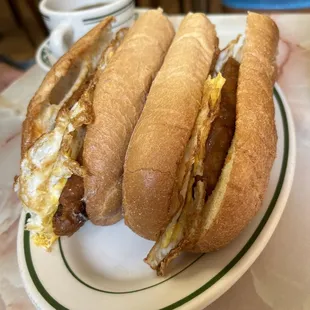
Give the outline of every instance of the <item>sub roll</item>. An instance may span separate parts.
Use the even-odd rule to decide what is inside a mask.
[[[47,75],[29,105],[22,132],[22,154],[20,174],[15,183],[15,188],[25,209],[31,216],[25,228],[30,230],[34,243],[48,250],[59,236],[72,234],[81,227],[88,218],[94,223],[100,225],[112,224],[121,218],[121,194],[122,174],[125,154],[130,137],[144,105],[151,84],[161,66],[174,34],[174,30],[169,20],[163,15],[161,10],[151,10],[139,17],[130,29],[121,29],[114,37],[110,31],[114,17],[108,17],[82,38],[56,63]]]
[[[83,158],[87,173],[84,179],[86,210],[90,220],[97,225],[110,225],[121,219],[122,215],[121,205],[122,201],[122,178],[125,155],[130,138],[142,110],[152,82],[163,61],[174,34],[172,25],[160,10],[151,10],[138,19],[135,24],[129,31],[124,41],[111,60],[110,64],[99,78],[94,95],[93,109],[96,116],[94,122],[87,127],[84,145]]]
[[[239,36],[222,51],[217,54],[217,42],[213,27],[208,20],[204,22],[206,30],[202,31],[202,37],[196,35],[204,28],[196,19],[207,19],[191,13],[184,19],[167,55],[165,61],[154,82],[144,109],[130,142],[126,156],[123,186],[124,195],[123,200],[126,224],[141,236],[156,241],[145,260],[159,275],[163,275],[168,264],[183,251],[203,253],[216,250],[228,244],[242,231],[260,208],[268,183],[270,173],[276,153],[277,136],[275,126],[273,100],[272,96],[276,73],[275,58],[279,36],[277,27],[269,17],[253,13],[248,14],[245,36]],[[185,27],[190,20],[194,20],[198,28],[190,27],[194,34],[187,33],[185,37],[186,47],[182,47],[182,58],[187,52],[191,57],[180,59],[178,52],[169,54],[183,37]],[[208,34],[208,40],[201,39]],[[190,45],[192,34],[195,38]],[[195,66],[199,61],[199,69]],[[209,64],[203,66],[201,62]],[[166,70],[171,72],[168,76]]]

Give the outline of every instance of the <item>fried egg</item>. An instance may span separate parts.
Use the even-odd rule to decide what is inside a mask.
[[[172,219],[151,250],[145,260],[152,268],[157,270],[159,274],[162,274],[167,263],[182,251],[182,244],[184,240],[190,241],[191,236],[195,231],[195,223],[188,230],[187,223],[187,218],[202,209],[204,205],[205,190],[205,186],[203,182],[199,181],[195,184],[196,176],[203,176],[203,163],[205,152],[205,144],[213,121],[217,114],[220,102],[221,90],[225,82],[225,80],[220,73],[214,78],[209,77],[205,83],[204,88],[204,94],[201,109],[197,117],[191,138],[188,144],[181,165],[183,171],[189,165],[191,169],[187,169],[185,177],[182,174],[183,186],[180,192],[184,199],[184,203]]]
[[[59,198],[68,178],[74,173],[83,174],[83,169],[76,160],[83,143],[84,129],[82,125],[90,123],[92,120],[91,108],[87,102],[80,100],[69,110],[61,109],[57,117],[54,129],[40,137],[26,153],[21,163],[21,172],[17,182],[17,189],[24,208],[32,215],[25,227],[32,232],[32,238],[35,244],[48,249],[57,238],[53,231],[52,222],[52,218],[58,207],[59,202]]]
[[[209,76],[204,86],[204,92],[201,109],[198,114],[192,136],[186,148],[184,157],[180,165],[179,182],[180,195],[183,199],[183,203],[166,228],[161,234],[149,253],[145,260],[159,275],[163,275],[166,267],[169,262],[181,253],[186,242],[192,243],[199,219],[199,215],[203,208],[205,203],[205,184],[201,181],[195,182],[197,176],[203,176],[203,162],[205,155],[205,145],[212,123],[216,116],[221,98],[221,90],[225,82],[220,72],[230,56],[239,62],[241,61],[242,53],[242,48],[246,37],[239,35],[235,40],[231,41],[225,49],[221,51],[216,63],[213,78]],[[188,226],[188,219],[190,217],[194,220]]]
[[[35,121],[42,134],[25,154],[21,162],[21,169],[20,174],[15,184],[15,190],[18,194],[25,210],[31,214],[31,218],[27,222],[26,227],[31,233],[31,237],[35,244],[49,250],[54,242],[58,237],[54,232],[52,223],[53,217],[58,208],[60,196],[68,179],[73,174],[84,177],[85,173],[84,169],[76,160],[84,142],[85,126],[91,123],[94,117],[92,107],[92,95],[95,87],[95,83],[99,72],[103,71],[124,38],[128,30],[126,27],[118,31],[115,38],[109,45],[101,44],[99,50],[82,62],[80,71],[71,89],[58,104],[49,104],[42,106],[41,115]],[[76,90],[85,82],[87,78],[97,67],[97,70],[91,82],[81,97],[71,108],[68,103]]]

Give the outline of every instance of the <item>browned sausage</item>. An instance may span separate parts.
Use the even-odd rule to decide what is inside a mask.
[[[59,236],[70,236],[80,228],[84,224],[87,219],[85,208],[85,204],[82,200],[84,193],[84,187],[83,180],[80,176],[72,175],[68,180],[59,200],[60,203],[58,209],[53,218],[53,226],[55,234]]]
[[[219,113],[217,117],[212,124],[206,144],[206,153],[204,163],[204,174],[203,178],[206,185],[206,191],[207,193],[206,198],[210,195],[215,187],[219,177],[234,134],[236,113],[236,96],[238,80],[239,64],[235,59],[229,58],[221,72],[226,81],[222,89]]]

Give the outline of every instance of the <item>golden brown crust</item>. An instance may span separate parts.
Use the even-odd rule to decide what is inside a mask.
[[[123,167],[125,155],[132,132],[144,105],[151,83],[161,65],[174,35],[174,31],[171,22],[158,10],[150,10],[139,18],[125,37],[124,41],[111,60],[98,82],[95,93],[94,102],[95,121],[92,125],[88,126],[84,144],[84,163],[89,173],[85,178],[85,195],[88,215],[92,222],[99,225],[105,225],[112,224],[121,218],[122,182]]]
[[[188,14],[184,19],[168,52],[163,65],[152,85],[146,104],[130,142],[126,157],[123,187],[123,203],[126,224],[135,232],[145,238],[155,240],[160,231],[169,221],[176,211],[171,205],[171,201],[177,196],[176,183],[178,167],[189,139],[198,111],[201,101],[203,85],[208,75],[214,52],[217,47],[217,39],[214,27],[203,14]]]
[[[215,190],[205,206],[205,220],[204,229],[195,247],[190,250],[197,252],[207,252],[219,249],[229,243],[240,233],[259,210],[267,187],[272,165],[276,155],[276,149],[277,137],[274,117],[273,88],[275,80],[275,58],[279,36],[277,26],[269,17],[253,13],[249,13],[247,21],[246,38],[240,68],[237,95],[237,115],[235,136],[219,182]]]
[[[39,88],[30,102],[27,111],[26,118],[23,123],[22,136],[22,156],[34,142],[38,138],[48,130],[49,124],[42,124],[39,119],[44,107],[50,105],[51,98],[53,90],[61,80],[68,75],[70,71],[78,70],[77,64],[82,59],[86,57],[96,48],[96,44],[101,42],[99,42],[103,32],[108,31],[114,17],[107,17],[82,38],[74,44],[68,52],[60,58],[47,74]],[[76,96],[81,95],[81,88]],[[61,89],[61,84],[57,86]]]

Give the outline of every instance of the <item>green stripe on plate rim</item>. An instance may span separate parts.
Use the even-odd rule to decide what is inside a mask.
[[[158,283],[139,289],[128,291],[111,291],[99,289],[88,284],[77,276],[69,265],[66,259],[62,248],[61,241],[59,238],[59,247],[62,258],[64,263],[68,270],[75,279],[85,286],[86,286],[91,289],[96,291],[105,293],[110,294],[119,294],[121,295],[135,293],[141,291],[146,290],[159,285],[175,277],[187,269],[200,259],[204,254],[202,254],[198,257],[195,259],[185,267],[178,272],[164,280]]]
[[[23,239],[24,247],[24,252],[26,264],[31,278],[36,288],[43,298],[53,307],[58,310],[70,310],[56,301],[46,290],[37,275],[33,264],[32,259],[30,247],[30,232],[25,230],[24,233]],[[30,217],[30,214],[27,214],[25,220],[25,224]]]
[[[50,47],[44,46],[41,51],[40,57],[43,63],[50,68],[52,67],[52,64],[49,58],[49,54],[51,54],[51,52],[49,48]]]
[[[289,145],[289,136],[288,123],[284,106],[281,97],[275,87],[274,90],[274,95],[278,103],[283,124],[284,138],[284,148],[283,159],[279,179],[272,199],[261,221],[256,229],[245,245],[233,259],[217,274],[211,279],[199,288],[190,294],[174,303],[170,304],[160,310],[171,310],[179,307],[193,299],[204,292],[211,287],[217,282],[229,271],[234,267],[237,263],[247,252],[251,247],[263,229],[273,211],[282,188],[286,173],[287,168]],[[30,236],[29,231],[24,231],[24,251],[25,259],[30,276],[37,290],[46,301],[49,304],[57,310],[70,310],[58,302],[47,292],[36,273],[32,260],[30,246]],[[92,287],[81,280],[75,275],[64,258],[64,262],[70,273],[81,283],[94,290],[112,294],[121,294],[132,293],[153,287],[163,283],[176,276],[199,260],[204,254],[202,254],[188,266],[173,276],[161,282],[149,287],[137,290],[125,292],[113,292],[103,291]],[[63,259],[64,257],[60,242],[59,244]],[[30,217],[27,213],[26,220]]]

